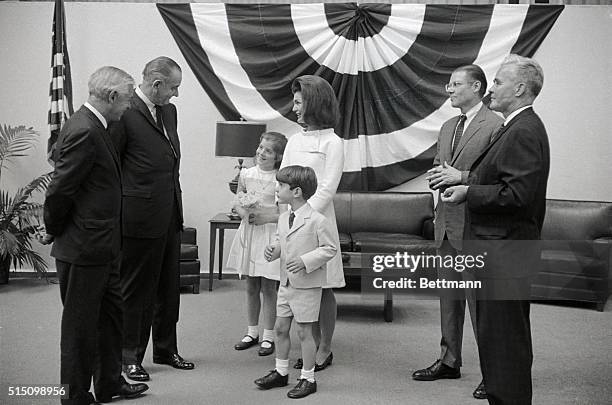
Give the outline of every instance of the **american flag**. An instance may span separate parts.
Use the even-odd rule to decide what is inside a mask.
[[[47,150],[50,163],[53,158],[53,153],[58,136],[62,126],[69,116],[73,114],[72,97],[72,88],[70,66],[65,33],[65,16],[63,0],[56,0],[54,12],[52,34],[52,49],[51,66],[52,74],[49,93],[50,99],[50,105],[48,117],[48,122],[50,130],[50,136],[48,141]]]
[[[456,66],[474,63],[482,67],[490,82],[505,56],[511,53],[532,57],[563,10],[563,6],[503,5],[464,6],[460,5],[326,3],[316,4],[228,4],[216,3],[158,4],[158,10],[199,82],[226,120],[246,119],[266,123],[270,129],[290,135],[301,130],[292,111],[291,82],[299,75],[312,74],[321,76],[331,84],[340,103],[341,122],[334,130],[344,140],[345,164],[339,190],[384,190],[403,183],[423,173],[432,166],[438,133],[443,122],[459,113],[451,105],[444,87]]]

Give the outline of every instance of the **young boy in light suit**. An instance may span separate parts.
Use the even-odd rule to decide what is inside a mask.
[[[334,257],[338,248],[334,243],[332,226],[326,218],[311,207],[306,201],[315,193],[317,186],[316,174],[311,167],[295,166],[284,167],[275,176],[279,183],[276,190],[279,204],[290,204],[290,209],[279,216],[276,243],[265,247],[265,257],[269,262],[280,257],[281,274],[277,302],[277,316],[275,325],[277,354],[275,369],[265,376],[254,381],[260,389],[286,386],[288,382],[288,358],[291,344],[289,333],[293,317],[296,321],[301,346],[303,365],[298,384],[286,394],[290,398],[301,398],[316,392],[317,388],[314,373],[316,350],[312,329],[314,323],[318,320],[322,290],[322,286],[326,279],[326,263]]]

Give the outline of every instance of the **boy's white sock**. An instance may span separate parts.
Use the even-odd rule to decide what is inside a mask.
[[[263,332],[261,347],[268,348],[272,347],[270,346],[272,345],[267,342],[263,342],[265,341],[274,342],[274,331],[272,330],[264,329]]]
[[[275,368],[278,373],[282,376],[284,376],[288,375],[289,361],[288,359],[283,360],[276,358],[275,361]],[[314,367],[313,369],[313,377],[314,375]]]
[[[315,370],[314,366],[311,370],[306,370],[303,368],[302,367],[300,379],[305,379],[312,383],[312,382],[316,381],[315,380],[314,376]]]
[[[258,325],[254,325],[256,326],[249,326],[247,327],[247,336],[246,336],[244,338],[243,336],[242,342],[244,342],[246,343],[250,341],[251,340],[247,337],[248,335],[254,339],[257,339],[259,335],[258,332]]]

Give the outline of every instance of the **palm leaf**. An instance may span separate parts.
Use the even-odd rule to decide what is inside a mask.
[[[31,127],[26,127],[22,125],[15,127],[4,125],[0,127],[0,170],[10,163],[13,158],[26,156],[27,155],[26,151],[32,147],[38,140],[38,133]]]
[[[14,196],[15,197],[4,196],[4,191],[1,199],[2,203],[0,222],[11,221],[23,217],[24,210],[32,207],[27,201],[34,191],[42,192],[45,191],[51,179],[51,173],[47,173],[36,178],[23,188],[18,189]]]
[[[20,188],[13,194],[0,189],[0,256],[4,259],[9,257],[14,267],[30,266],[41,275],[46,274],[47,264],[41,256],[32,249],[32,237],[40,220],[42,205],[38,203],[28,201],[34,192],[45,192],[51,180],[51,172],[35,178],[24,187]],[[26,156],[29,149],[33,147],[38,140],[38,133],[31,127],[20,126],[14,127],[0,124],[0,172],[11,164],[15,158]]]

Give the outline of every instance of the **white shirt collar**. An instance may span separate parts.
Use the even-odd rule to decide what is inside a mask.
[[[105,129],[107,129],[108,125],[106,120],[102,114],[94,107],[89,103],[85,101],[84,106],[87,108],[94,113],[94,114],[100,121]]]
[[[532,108],[532,105],[529,105],[522,107],[512,112],[505,120],[503,124],[503,126],[507,126],[510,121],[521,112],[529,108]]]

